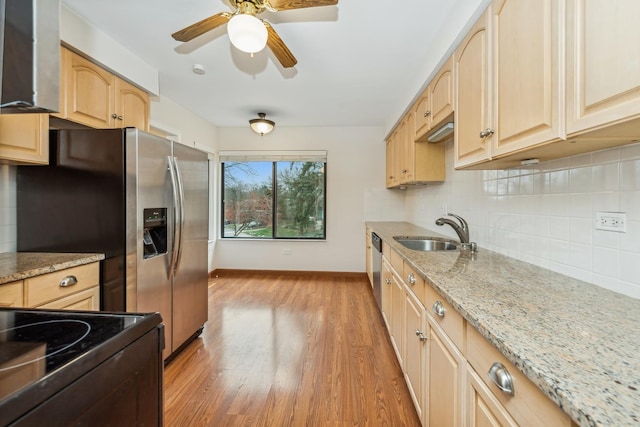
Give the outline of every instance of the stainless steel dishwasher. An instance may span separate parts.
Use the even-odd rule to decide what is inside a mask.
[[[379,309],[383,309],[381,308],[382,300],[381,302],[382,282],[381,270],[382,262],[382,240],[376,233],[372,232],[371,235],[372,245],[374,249],[372,252],[372,262],[373,284],[373,289],[375,298],[378,305]]]

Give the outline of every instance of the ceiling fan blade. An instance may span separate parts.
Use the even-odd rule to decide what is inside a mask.
[[[284,68],[291,68],[297,64],[297,60],[290,51],[274,29],[267,21],[262,21],[267,29],[268,33],[267,45],[271,50]]]
[[[280,10],[287,10],[304,8],[326,6],[334,5],[338,4],[338,0],[265,0],[273,9]]]
[[[228,22],[232,15],[230,12],[221,12],[198,22],[172,34],[172,36],[176,41],[186,42],[191,40]]]

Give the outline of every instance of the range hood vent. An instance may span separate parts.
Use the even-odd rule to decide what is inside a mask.
[[[427,141],[431,143],[436,143],[444,140],[454,133],[454,122],[447,122],[435,131],[428,136]]]
[[[59,108],[60,53],[60,0],[0,0],[0,44],[1,61],[0,76],[0,101],[1,113],[35,113],[56,112]]]

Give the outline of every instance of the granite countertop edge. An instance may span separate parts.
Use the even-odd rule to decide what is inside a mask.
[[[22,280],[49,273],[99,261],[105,258],[104,254],[96,253],[49,253],[27,252],[7,252],[5,253],[0,253],[0,285]]]
[[[623,319],[613,318],[609,324],[629,325],[628,317],[635,321],[640,308],[640,301],[573,278],[481,248],[475,256],[457,251],[421,252],[408,249],[392,238],[398,235],[418,235],[450,238],[439,233],[405,222],[381,222],[367,221],[366,224],[397,252],[457,311],[543,392],[577,423],[581,426],[626,425],[640,424],[640,396],[635,390],[640,382],[640,373],[630,380],[624,396],[620,396],[606,384],[601,390],[596,383],[584,391],[560,370],[568,367],[573,353],[565,354],[563,350],[572,346],[571,338],[564,339],[550,331],[538,340],[526,335],[527,328],[536,327],[524,323],[532,311],[537,320],[548,314],[535,312],[545,303],[535,306],[526,301],[519,307],[516,292],[522,292],[521,298],[529,298],[540,288],[548,293],[559,292],[568,304],[575,297],[576,323],[593,317],[593,312],[588,310],[599,304],[596,298],[607,298],[612,306],[624,305],[635,312]],[[484,309],[483,304],[504,312],[523,312],[521,326],[506,325],[500,314]],[[604,369],[607,353],[594,352],[593,363],[603,362],[602,366],[595,366],[592,378],[609,380],[613,373],[597,371]],[[563,327],[576,327],[561,312],[556,320],[551,313],[545,325],[551,329],[556,321]],[[637,332],[624,329],[611,337],[630,334],[631,348],[640,352],[640,338],[634,347],[634,339],[640,336]],[[505,307],[501,306],[500,292],[507,296],[504,302]],[[530,358],[525,349],[530,347],[535,355]],[[547,347],[544,339],[550,337],[553,345]],[[497,298],[493,295],[482,295],[483,291],[497,293]],[[609,321],[602,313],[598,313],[603,321]],[[631,371],[640,364],[634,361]],[[522,333],[512,332],[522,327]],[[508,319],[516,324],[518,318]],[[620,360],[623,365],[628,361]],[[446,271],[443,266],[450,266]]]

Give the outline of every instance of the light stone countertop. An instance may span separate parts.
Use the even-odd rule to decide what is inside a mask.
[[[392,236],[405,235],[446,237],[439,233],[404,222],[367,222],[368,226],[415,268],[419,274],[471,324],[577,423],[581,426],[640,426],[640,300],[636,299],[481,248],[473,255],[457,251],[421,252],[408,249],[395,241]]]
[[[18,252],[9,252],[5,253],[0,253],[0,285],[11,282],[26,279],[32,277],[102,260],[104,256],[103,254],[83,253],[40,253]]]

